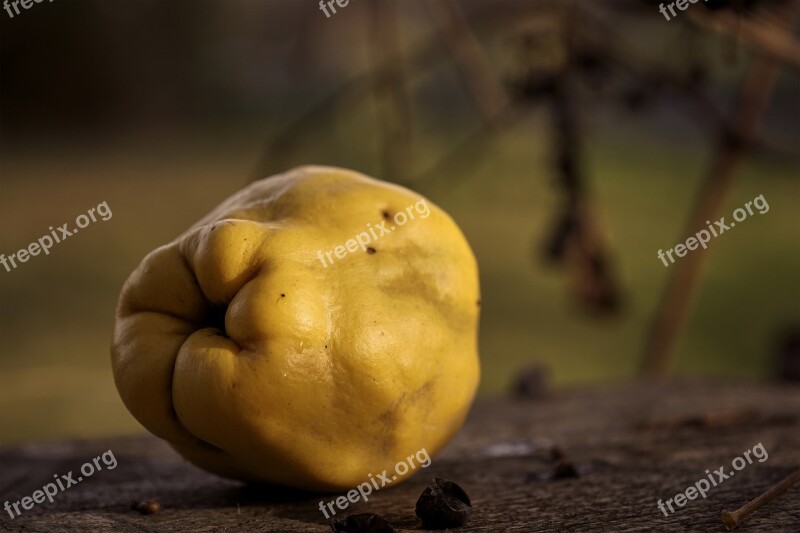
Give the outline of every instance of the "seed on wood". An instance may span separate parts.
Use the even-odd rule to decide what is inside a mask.
[[[521,370],[516,377],[512,389],[512,393],[514,398],[522,400],[535,400],[543,398],[549,395],[550,391],[550,373],[548,368],[543,365],[532,365]]]
[[[564,461],[560,461],[556,466],[553,475],[553,479],[556,480],[561,479],[578,478],[579,474],[577,470],[573,464],[569,462]]]
[[[553,446],[550,450],[550,456],[553,461],[560,461],[564,460],[566,456],[564,451],[558,446]]]
[[[161,507],[160,503],[155,500],[150,501],[144,501],[138,502],[134,501],[131,505],[131,509],[139,512],[146,515],[154,514],[160,511]]]
[[[333,531],[337,533],[354,533],[358,532],[373,533],[393,533],[397,530],[386,520],[378,515],[370,513],[363,513],[361,514],[351,515],[344,518],[338,518],[332,519],[330,524]]]
[[[443,529],[460,527],[466,524],[472,511],[471,502],[465,491],[456,483],[438,478],[434,478],[430,485],[422,492],[416,504],[416,514],[422,521],[424,529]]]

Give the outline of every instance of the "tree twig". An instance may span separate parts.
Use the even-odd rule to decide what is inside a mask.
[[[373,88],[377,109],[386,111],[378,120],[382,128],[382,146],[383,174],[386,179],[396,181],[405,176],[410,158],[411,133],[410,113],[404,67],[404,58],[400,45],[397,10],[397,0],[369,3],[371,22],[370,26],[374,47],[370,47],[375,62]],[[385,108],[380,105],[380,95],[388,91],[388,104]],[[380,68],[381,64],[390,65],[390,70],[384,74]]]
[[[488,123],[509,105],[509,100],[504,89],[493,73],[475,33],[459,5],[452,0],[430,0],[425,4],[430,13],[438,22],[440,35],[446,44],[454,60],[470,90],[483,119]]]
[[[743,17],[729,10],[716,12],[711,12],[701,9],[692,9],[687,11],[687,19],[696,24],[751,46],[758,49],[761,54],[766,55],[783,62],[796,68],[800,68],[800,43],[791,32],[786,30],[775,24],[764,23],[749,17]]]
[[[743,85],[739,106],[732,132],[723,132],[719,140],[717,153],[699,195],[683,235],[693,234],[707,225],[706,221],[715,219],[726,196],[735,175],[759,130],[761,119],[770,99],[779,68],[778,61],[758,54],[750,67]],[[670,365],[675,344],[686,320],[694,290],[708,255],[707,250],[696,250],[673,265],[672,275],[664,291],[646,342],[642,370],[643,374],[659,376],[666,373]]]

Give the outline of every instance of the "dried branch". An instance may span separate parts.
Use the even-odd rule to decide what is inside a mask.
[[[715,220],[736,173],[758,132],[762,116],[770,99],[780,65],[772,58],[757,56],[751,66],[745,80],[732,135],[724,133],[720,136],[718,152],[700,192],[694,209],[683,235],[694,234],[698,229],[706,226],[706,220]],[[646,342],[642,372],[648,375],[664,375],[669,368],[676,342],[686,320],[694,290],[708,254],[707,250],[696,250],[673,265],[672,275],[664,291],[657,313]]]
[[[387,179],[395,181],[406,175],[410,156],[411,137],[410,112],[404,66],[404,59],[400,44],[396,0],[369,3],[371,20],[370,29],[375,46],[370,48],[375,63],[373,89],[376,101],[380,99],[381,93],[388,92],[388,105],[385,109],[386,113],[378,121],[383,129],[382,140],[383,175]],[[383,64],[390,65],[390,70],[382,75],[380,67]]]
[[[482,47],[459,5],[452,0],[430,0],[425,4],[431,14],[438,22],[440,33],[464,79],[470,89],[476,104],[484,120],[488,123],[510,104],[505,90],[494,75],[486,58]]]
[[[735,12],[729,11],[710,12],[702,9],[687,10],[687,19],[696,24],[756,48],[762,54],[790,65],[796,68],[800,68],[800,43],[791,32],[773,23],[761,21],[753,17],[743,17]],[[800,3],[794,2],[796,8],[800,8]]]

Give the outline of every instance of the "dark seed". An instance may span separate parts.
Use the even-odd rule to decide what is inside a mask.
[[[561,479],[578,478],[579,474],[577,470],[572,463],[561,461],[556,465],[553,475],[553,479],[556,480]]]
[[[369,246],[366,250],[369,255],[376,253],[376,250],[374,248],[370,247]]]
[[[552,460],[555,461],[562,461],[566,457],[565,453],[561,448],[557,446],[553,446],[550,451],[550,455]]]
[[[522,400],[537,400],[548,396],[550,389],[550,373],[547,367],[542,365],[531,365],[521,370],[517,375],[512,386],[512,393],[515,398]]]
[[[470,499],[463,489],[456,483],[438,478],[434,478],[430,485],[422,492],[416,504],[416,514],[422,521],[425,529],[441,529],[461,527],[467,523],[472,509]]]
[[[161,507],[160,503],[154,500],[152,501],[144,501],[138,502],[134,501],[131,505],[131,509],[135,510],[145,515],[154,514],[160,511]]]
[[[364,514],[351,515],[344,518],[332,519],[330,524],[333,531],[339,533],[354,533],[358,532],[373,533],[393,533],[396,531],[390,523],[378,515],[370,513],[362,513]]]

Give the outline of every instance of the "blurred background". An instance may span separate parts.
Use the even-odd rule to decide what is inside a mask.
[[[795,0],[701,1],[667,20],[656,2],[637,0],[512,1],[502,0],[353,0],[326,16],[315,0],[58,1],[0,14],[0,252],[8,256],[105,200],[113,214],[12,270],[0,267],[0,443],[141,432],[118,398],[110,371],[109,349],[116,298],[125,279],[148,252],[174,238],[230,194],[252,181],[302,164],[338,165],[414,188],[451,213],[476,252],[481,272],[481,394],[537,395],[549,384],[556,388],[658,376],[708,376],[720,379],[785,380],[796,376],[800,328],[800,60]],[[760,195],[768,202],[769,212],[755,215],[667,268],[656,256],[696,232]]]

